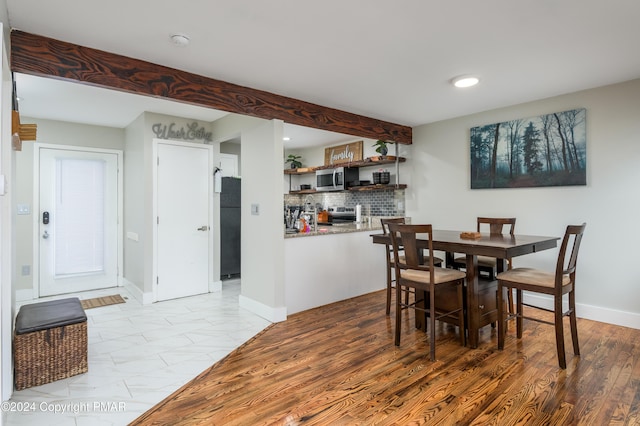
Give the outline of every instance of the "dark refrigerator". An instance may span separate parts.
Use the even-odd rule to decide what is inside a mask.
[[[221,246],[221,279],[240,278],[241,251],[241,178],[223,177],[222,180],[220,202],[220,220],[221,228],[220,232]]]

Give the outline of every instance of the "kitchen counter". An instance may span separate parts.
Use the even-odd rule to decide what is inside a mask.
[[[305,233],[300,232],[296,233],[285,233],[285,238],[299,238],[324,235],[331,235],[358,232],[381,230],[380,218],[373,218],[371,224],[367,223],[357,223],[353,222],[335,223],[333,225],[329,226],[318,225],[318,230]]]
[[[371,243],[371,234],[382,233],[379,227],[364,225],[358,226],[354,223],[344,223],[334,226],[319,227],[328,230],[302,234],[296,234],[284,239],[285,267],[284,275],[285,301],[287,315],[380,290],[386,288],[386,255],[384,247]],[[332,235],[323,237],[319,235]]]

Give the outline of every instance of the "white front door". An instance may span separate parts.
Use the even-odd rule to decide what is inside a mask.
[[[39,297],[118,286],[118,199],[118,153],[114,151],[84,151],[72,147],[68,149],[38,147],[35,154],[39,156],[38,203],[37,247],[39,255],[38,286]]]
[[[156,300],[160,301],[204,293],[208,292],[210,247],[210,216],[213,150],[210,145],[170,142],[160,142],[156,140],[155,145],[157,154],[156,169],[156,254]]]

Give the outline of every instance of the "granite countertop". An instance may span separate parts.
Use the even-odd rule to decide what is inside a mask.
[[[307,233],[285,233],[285,238],[297,238],[314,236],[338,234],[357,232],[374,231],[382,229],[379,218],[374,218],[371,222],[371,224],[367,223],[357,223],[353,222],[343,223],[338,223],[328,226],[319,225],[316,231],[312,231]]]

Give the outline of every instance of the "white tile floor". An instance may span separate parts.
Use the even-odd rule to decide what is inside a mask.
[[[5,425],[126,425],[263,329],[268,326],[270,322],[238,307],[239,281],[224,283],[222,292],[208,294],[141,306],[123,287],[74,295],[84,299],[117,293],[128,299],[127,303],[85,310],[88,320],[88,373],[36,387],[14,392],[10,402],[23,412],[6,412]],[[67,411],[63,413],[54,413],[55,409]]]

